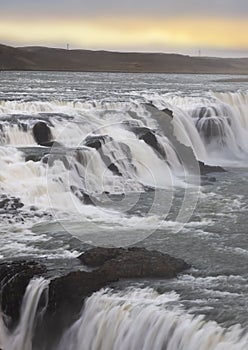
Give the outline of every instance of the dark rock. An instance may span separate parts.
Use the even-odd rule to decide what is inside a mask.
[[[173,111],[167,108],[163,109],[162,111],[167,114],[170,118],[173,118]]]
[[[30,280],[35,276],[39,276],[45,272],[46,272],[46,267],[36,262],[32,261],[27,262],[25,261],[17,261],[9,263],[0,263],[0,274],[1,296],[1,300],[2,310],[4,314],[10,317],[8,327],[12,327],[16,325],[20,315],[20,310],[22,299],[25,293],[26,288]]]
[[[107,142],[112,142],[110,141],[114,140],[107,135],[96,135],[92,136],[89,136],[85,139],[84,144],[86,146],[92,148],[96,148],[94,149],[99,150],[102,146],[103,144]]]
[[[122,176],[122,174],[119,170],[117,166],[113,163],[112,163],[108,165],[108,169],[111,171],[112,171],[113,174],[118,176]]]
[[[173,258],[166,254],[155,251],[149,251],[143,248],[94,248],[82,254],[79,258],[81,261],[89,266],[94,267],[99,266],[99,268],[90,272],[82,271],[71,272],[68,275],[56,278],[50,282],[49,293],[49,303],[43,326],[43,333],[47,335],[47,332],[52,333],[55,343],[62,331],[78,318],[84,299],[89,296],[94,292],[106,286],[110,283],[118,281],[121,278],[172,278],[190,266],[182,260]],[[47,348],[52,348],[50,343]]]
[[[211,173],[218,173],[225,172],[227,171],[223,168],[219,166],[214,166],[208,165],[200,161],[199,162],[200,171],[201,175],[205,175]]]
[[[0,198],[0,207],[1,211],[7,212],[10,211],[15,211],[23,207],[25,205],[21,202],[20,198],[10,197],[5,196],[7,195],[1,195]]]
[[[46,311],[36,328],[34,343],[39,345],[41,349],[51,349],[61,337],[61,335],[71,324],[77,320],[81,311],[85,298],[89,296],[96,291],[122,278],[170,278],[190,267],[182,260],[173,258],[168,255],[155,251],[149,251],[143,248],[94,248],[82,254],[79,258],[81,261],[89,266],[98,268],[91,271],[73,271],[66,275],[56,277],[50,281],[48,296],[48,303]],[[10,316],[12,322],[7,325],[13,329],[19,318],[19,313],[21,302],[27,286],[29,282],[34,276],[38,276],[46,272],[46,268],[39,263],[19,261],[14,263],[6,264],[0,264],[0,279],[2,286],[2,309],[6,316]]]
[[[103,264],[107,261],[117,257],[122,254],[127,250],[123,248],[112,248],[96,247],[85,252],[77,258],[81,261],[86,265],[93,267],[98,267]]]
[[[118,176],[122,176],[122,174],[119,170],[118,166],[112,162],[109,156],[104,154],[102,147],[102,146],[108,142],[114,142],[114,141],[110,136],[106,135],[95,135],[93,136],[89,136],[85,139],[84,144],[85,146],[96,149],[99,153],[102,159],[106,166],[113,174]]]
[[[33,127],[33,134],[34,138],[37,143],[38,144],[42,146],[46,146],[50,144],[51,144],[52,139],[52,135],[51,131],[49,127],[45,122],[41,121],[38,121]],[[49,147],[51,147],[50,145]]]
[[[111,276],[115,279],[122,278],[143,278],[145,277],[156,278],[160,277],[165,278],[171,278],[177,276],[175,275],[190,267],[183,260],[174,258],[166,254],[156,251],[150,251],[143,248],[130,248],[126,249],[120,248],[100,248],[98,247],[86,252],[79,257],[80,260],[87,265],[94,267],[102,265],[98,271],[103,271],[107,276]]]
[[[40,346],[42,343],[44,349],[52,349],[61,337],[61,334],[74,322],[78,319],[85,299],[95,292],[113,282],[118,280],[112,276],[108,276],[105,272],[97,270],[97,271],[88,272],[82,271],[75,271],[68,274],[54,279],[50,282],[49,291],[49,303],[42,322],[39,326],[39,330],[36,336],[35,342]]]
[[[94,205],[95,207],[94,199],[93,201],[93,196],[92,196],[87,193],[82,189],[80,189],[75,186],[71,186],[70,188],[71,190],[77,198],[85,204],[90,205]]]
[[[156,136],[154,131],[146,127],[132,127],[131,130],[137,135],[140,140],[142,140],[156,151],[162,158],[166,158],[166,155],[163,149],[159,143]]]

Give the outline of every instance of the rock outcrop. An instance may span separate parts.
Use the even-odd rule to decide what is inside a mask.
[[[176,275],[189,267],[183,260],[174,258],[166,254],[156,251],[151,251],[144,248],[126,248],[128,249],[120,248],[101,248],[97,247],[90,250],[81,255],[79,258],[84,264],[93,267],[100,266],[99,271],[103,272],[108,276],[113,276],[113,279],[126,278],[141,278],[145,277],[152,278],[174,278]]]
[[[80,261],[92,269],[88,271],[80,270],[57,276],[51,279],[49,287],[48,301],[48,305],[42,322],[39,323],[35,341],[44,344],[44,349],[50,349],[61,335],[61,332],[77,319],[83,305],[84,299],[96,291],[122,278],[130,279],[135,278],[172,278],[190,266],[184,261],[156,251],[150,251],[143,248],[94,248],[79,256]],[[1,298],[1,306],[3,311],[6,316],[6,322],[8,327],[12,328],[18,323],[22,299],[29,281],[34,277],[43,275],[47,271],[45,266],[37,262],[16,261],[16,262],[0,264]]]

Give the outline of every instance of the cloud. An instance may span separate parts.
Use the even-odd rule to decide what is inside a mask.
[[[54,17],[67,16],[79,16],[83,17],[106,16],[116,15],[117,16],[130,15],[138,17],[148,15],[151,17],[157,17],[197,16],[199,15],[219,17],[233,17],[237,18],[248,17],[248,0],[210,0],[206,1],[198,0],[136,0],[137,1],[129,0],[84,0],[44,0],[40,1],[28,0],[12,0],[6,1],[1,5],[1,13],[11,16],[24,16],[28,14],[33,14],[37,16],[50,16]]]

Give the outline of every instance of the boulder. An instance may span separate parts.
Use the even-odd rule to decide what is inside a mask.
[[[33,136],[34,138],[38,145],[45,146],[51,147],[53,144],[52,139],[52,135],[51,131],[49,127],[45,122],[41,121],[39,121],[34,125],[32,130],[33,132]]]
[[[97,247],[86,252],[78,258],[85,264],[92,267],[100,266],[99,271],[101,271],[108,276],[114,279],[125,278],[171,278],[176,276],[176,275],[189,267],[189,265],[182,260],[174,258],[166,254],[156,251],[151,251],[144,248],[136,248],[136,247],[124,249],[125,248],[101,248]]]

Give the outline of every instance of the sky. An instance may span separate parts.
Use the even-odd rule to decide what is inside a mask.
[[[248,0],[128,0],[0,0],[0,43],[16,46],[26,46],[30,45],[56,47],[65,47],[69,44],[70,49],[77,48],[99,50],[159,52],[173,52],[193,55],[212,56],[248,57]]]

